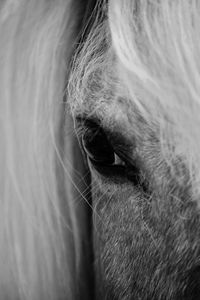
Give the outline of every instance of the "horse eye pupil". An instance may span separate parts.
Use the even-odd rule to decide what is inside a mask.
[[[100,164],[109,165],[113,164],[115,160],[115,155],[113,149],[108,140],[106,135],[103,130],[99,127],[91,127],[86,129],[86,131],[82,137],[82,144],[85,151],[88,157],[92,162]]]

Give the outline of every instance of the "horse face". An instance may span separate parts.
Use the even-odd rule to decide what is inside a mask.
[[[92,178],[93,232],[96,281],[97,299],[197,299],[200,292],[198,277],[199,273],[199,262],[200,248],[198,240],[200,234],[199,225],[200,221],[196,202],[192,201],[191,188],[188,182],[188,172],[182,161],[177,161],[173,172],[167,164],[162,154],[157,128],[150,127],[137,112],[124,101],[115,101],[114,107],[111,103],[105,103],[104,114],[96,112],[92,120],[86,117],[81,122],[82,131],[81,135],[83,147],[85,151]]]
[[[82,82],[76,83],[81,92],[76,90],[79,100],[72,103],[76,125],[91,175],[92,204],[93,208],[93,236],[94,266],[96,277],[96,299],[108,299],[161,300],[196,299],[200,297],[199,267],[200,247],[199,243],[200,233],[200,219],[198,210],[197,199],[194,195],[189,167],[185,159],[176,151],[172,151],[173,155],[168,159],[163,148],[163,137],[161,133],[161,123],[154,118],[146,118],[127,92],[121,69],[120,61],[106,43],[109,35],[104,26],[106,22],[103,17],[102,25],[100,21],[96,30],[103,33],[88,38],[90,44],[92,39],[96,44],[98,38],[98,51],[93,47],[86,46],[80,56],[79,65],[82,61],[85,68],[77,67]],[[135,84],[138,95],[142,97],[147,94],[141,92],[141,85]],[[176,147],[169,138],[166,142],[168,148]],[[170,124],[171,132],[177,127]],[[161,117],[166,118],[166,114]]]

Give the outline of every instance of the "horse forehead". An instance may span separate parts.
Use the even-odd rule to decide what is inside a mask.
[[[130,130],[132,126],[132,123],[134,119],[134,106],[129,103],[126,99],[123,99],[119,97],[114,98],[116,99],[111,99],[107,101],[105,101],[99,106],[99,110],[96,110],[97,117],[99,117],[105,125],[113,127],[118,127],[118,131],[121,127],[121,130]]]
[[[87,117],[85,118],[90,118],[99,120],[105,127],[109,127],[111,129],[118,127],[118,130],[130,130],[133,126],[134,120],[141,119],[141,116],[135,105],[133,101],[126,96],[118,94],[118,92],[106,89],[101,89],[100,93],[96,91],[94,93],[90,91],[84,95],[84,99],[75,99],[73,104],[71,101],[71,104],[74,116],[81,115]]]

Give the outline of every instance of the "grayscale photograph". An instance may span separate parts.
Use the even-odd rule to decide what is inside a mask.
[[[200,300],[200,0],[0,0],[0,300]]]

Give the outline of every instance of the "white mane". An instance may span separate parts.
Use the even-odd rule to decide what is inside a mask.
[[[72,49],[77,19],[75,11],[71,0],[39,0],[21,0],[17,1],[1,1],[0,8],[0,133],[1,140],[0,149],[0,290],[0,299],[26,299],[30,300],[59,299],[74,299],[76,282],[78,258],[78,238],[69,178],[61,167],[62,155],[58,148],[62,125],[64,108],[63,99],[68,62]],[[71,153],[65,153],[66,159],[70,159]],[[67,146],[70,150],[70,142],[66,137]]]

